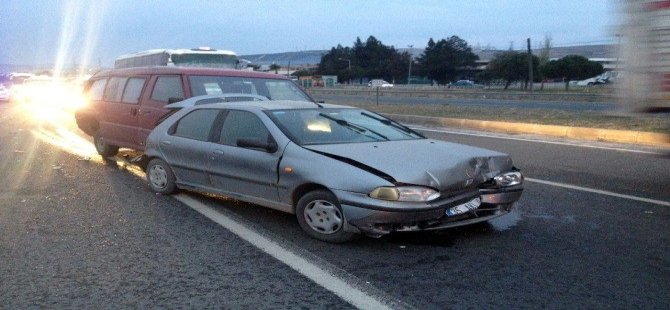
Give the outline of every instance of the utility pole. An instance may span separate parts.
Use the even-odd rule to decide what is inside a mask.
[[[411,51],[411,50],[413,47],[413,45],[408,45],[409,49],[409,67],[408,74],[407,85],[411,84],[410,83],[411,75],[412,62],[413,62]]]
[[[532,94],[533,91],[533,83],[534,79],[533,72],[533,61],[531,47],[531,43],[530,38],[527,38],[528,59],[529,75],[528,73],[529,79],[529,89]]]

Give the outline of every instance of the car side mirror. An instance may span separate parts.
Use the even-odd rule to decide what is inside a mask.
[[[274,153],[278,148],[277,144],[274,142],[264,142],[260,140],[256,139],[251,139],[241,138],[243,139],[238,139],[236,143],[238,147],[257,149],[259,149],[264,150],[269,153]]]
[[[182,101],[185,99],[183,98],[173,97],[169,97],[168,100],[168,104],[171,104],[177,102]]]

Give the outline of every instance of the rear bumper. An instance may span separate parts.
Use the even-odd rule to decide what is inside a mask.
[[[395,231],[405,231],[438,230],[472,224],[489,220],[510,212],[515,203],[520,197],[523,190],[522,186],[516,186],[511,188],[490,190],[476,190],[464,193],[433,203],[405,203],[384,201],[371,198],[363,194],[341,191],[333,191],[340,201],[344,215],[347,221],[345,228],[353,232],[359,232],[375,236],[383,235]],[[446,210],[471,200],[480,196],[482,203],[478,208],[465,213],[453,216],[446,216]]]

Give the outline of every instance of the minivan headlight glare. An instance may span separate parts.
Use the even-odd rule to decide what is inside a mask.
[[[411,186],[400,186],[398,187],[379,187],[373,190],[369,195],[370,197],[383,200],[410,202],[424,202],[433,200],[439,197],[439,192],[427,187]]]
[[[494,178],[495,184],[501,187],[505,187],[517,185],[521,184],[523,181],[523,175],[519,172],[508,172],[495,176]]]

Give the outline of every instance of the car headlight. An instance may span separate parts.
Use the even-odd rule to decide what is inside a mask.
[[[494,178],[495,184],[501,187],[505,187],[517,185],[521,184],[523,181],[523,175],[519,172],[508,172],[495,176]]]
[[[439,197],[440,193],[430,188],[415,186],[400,186],[398,187],[379,187],[373,190],[369,195],[370,197],[383,200],[410,202],[421,202],[430,201]]]

